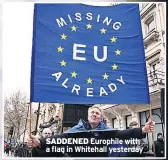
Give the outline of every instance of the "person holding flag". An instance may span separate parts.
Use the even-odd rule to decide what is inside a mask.
[[[125,139],[136,138],[140,139],[145,138],[147,132],[148,133],[154,132],[155,128],[155,122],[151,120],[150,120],[146,123],[144,127],[140,128],[136,128],[124,130],[114,130],[110,128],[109,128],[103,123],[102,122],[103,115],[101,109],[100,109],[96,107],[91,107],[88,112],[88,122],[84,122],[83,120],[80,120],[78,124],[72,128],[68,130],[62,134],[49,137],[52,142],[53,139],[66,138],[86,138],[91,139],[89,138],[104,139],[114,138],[112,139],[118,138],[123,140]],[[52,144],[46,144],[46,142],[47,138],[39,139],[35,136],[31,136],[28,140],[28,146],[31,147],[37,147],[41,148],[42,151],[46,150],[46,148],[52,148]],[[69,154],[69,156],[76,157],[106,157],[108,156],[108,152],[95,152],[97,153],[91,152],[72,152],[67,154]],[[63,156],[64,155],[59,152],[50,152],[50,156],[53,157]],[[55,146],[59,146],[59,148],[61,144],[54,144]],[[63,145],[62,143],[62,147],[65,147],[69,144]],[[91,146],[93,145],[89,144],[87,145]],[[47,151],[46,154],[48,155]],[[73,144],[71,147],[73,146],[74,148]]]
[[[80,4],[35,4],[34,9],[33,42],[32,53],[31,76],[31,87],[30,102],[71,104],[150,104],[150,100],[146,66],[146,62],[144,48],[140,13],[138,4],[119,4],[112,6],[97,7]],[[52,157],[63,156],[66,152],[64,149],[72,148],[72,151],[67,151],[68,155],[74,157],[108,157],[107,144],[91,144],[89,139],[102,140],[113,139],[117,138],[123,140],[133,138],[141,139],[146,137],[146,133],[154,132],[155,128],[155,122],[150,119],[143,128],[136,128],[119,131],[109,128],[102,121],[103,116],[101,111],[98,107],[89,108],[88,117],[88,122],[80,120],[78,124],[69,130],[62,134],[41,139],[31,136],[28,142],[28,147],[38,147],[45,151]],[[88,140],[86,148],[97,147],[104,147],[102,152],[87,151],[79,152],[76,151],[76,146],[65,144],[56,144],[53,146],[51,142],[62,138],[80,138]],[[60,147],[64,147],[62,151],[58,151]]]

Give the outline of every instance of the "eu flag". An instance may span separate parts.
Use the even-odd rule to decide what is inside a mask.
[[[82,4],[35,4],[34,9],[33,43],[31,73],[31,102],[52,102],[76,104],[149,104],[149,93],[146,69],[146,65],[140,17],[139,8],[139,4],[120,4],[113,6],[90,6]]]

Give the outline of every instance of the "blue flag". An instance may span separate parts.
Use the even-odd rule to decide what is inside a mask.
[[[52,102],[76,104],[149,104],[149,92],[146,69],[146,65],[139,9],[139,4],[120,4],[113,6],[91,6],[80,4],[35,4],[34,9],[33,43],[31,73],[31,102]]]

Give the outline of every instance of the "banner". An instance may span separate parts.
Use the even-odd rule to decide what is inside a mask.
[[[146,69],[146,65],[143,41],[141,25],[140,13],[138,4],[120,4],[113,6],[91,6],[80,4],[35,4],[34,9],[33,43],[31,73],[31,102],[52,102],[76,104],[149,104],[149,90]]]

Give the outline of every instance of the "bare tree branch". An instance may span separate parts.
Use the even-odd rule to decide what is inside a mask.
[[[5,125],[10,126],[14,126],[16,128],[16,132],[17,136],[18,137],[24,129],[25,124],[26,120],[27,110],[27,104],[28,100],[26,95],[25,95],[19,91],[15,93],[8,98],[5,99],[4,112],[5,110],[4,121]]]

